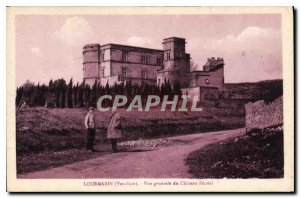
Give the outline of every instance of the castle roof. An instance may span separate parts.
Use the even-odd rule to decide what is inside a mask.
[[[163,39],[162,45],[163,44],[169,42],[173,42],[177,41],[181,42],[185,42],[185,38],[175,37],[171,37]]]
[[[100,49],[107,49],[112,48],[132,50],[148,52],[156,52],[163,53],[163,50],[156,49],[150,48],[141,47],[126,45],[110,43],[103,45],[100,46]]]
[[[90,47],[100,47],[100,44],[96,43],[93,43],[89,44],[85,44],[83,47],[83,49]]]

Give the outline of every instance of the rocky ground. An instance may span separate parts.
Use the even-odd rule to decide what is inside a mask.
[[[263,130],[253,130],[243,136],[234,138],[210,145],[200,150],[195,151],[188,156],[186,163],[190,169],[190,173],[196,178],[272,178],[283,178],[283,172],[284,159],[283,150],[283,127],[277,127],[275,128],[270,128]]]

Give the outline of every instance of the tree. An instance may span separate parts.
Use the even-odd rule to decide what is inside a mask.
[[[56,99],[55,106],[58,107],[62,108],[65,107],[65,95],[66,83],[64,79],[62,78],[57,80],[56,79],[53,83],[53,86],[56,97]]]
[[[131,80],[125,83],[116,84],[109,86],[108,81],[105,86],[101,86],[100,82],[95,81],[92,87],[85,83],[85,81],[76,84],[75,86],[72,78],[70,79],[68,85],[63,78],[55,80],[50,79],[48,85],[40,84],[36,85],[28,80],[21,86],[17,88],[16,105],[18,107],[25,102],[31,106],[40,106],[62,108],[68,108],[83,107],[87,108],[91,105],[95,106],[99,97],[103,95],[126,95],[128,99],[128,103],[125,105],[129,105],[134,96],[138,95],[142,95],[143,103],[144,104],[148,95],[157,95],[161,97],[165,95],[173,96],[174,95],[181,95],[181,86],[179,81],[175,81],[173,85],[166,78],[161,86],[144,82],[140,84],[132,84]],[[112,102],[105,99],[104,104],[106,106],[111,106]]]
[[[66,89],[66,97],[65,95],[66,99],[65,106],[68,108],[72,108],[74,104],[73,103],[73,98],[72,100],[73,92],[73,79],[71,78],[68,85]]]
[[[19,87],[18,89],[17,87],[16,100],[16,105],[18,109],[22,104],[24,101],[24,88],[23,87]]]
[[[178,95],[179,97],[180,98],[182,94],[181,90],[181,86],[180,81],[176,81],[178,80],[174,81],[173,91],[174,95]]]

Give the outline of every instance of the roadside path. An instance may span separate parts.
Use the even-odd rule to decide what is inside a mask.
[[[225,131],[186,135],[167,138],[180,142],[188,142],[185,144],[175,144],[172,146],[165,147],[154,150],[148,150],[136,152],[124,152],[108,154],[101,157],[92,159],[42,171],[19,175],[18,178],[79,178],[77,179],[84,178],[193,178],[188,172],[188,168],[185,164],[185,159],[188,155],[188,154],[209,144],[219,142],[229,138],[243,135],[245,133],[245,129],[237,129],[235,130]]]

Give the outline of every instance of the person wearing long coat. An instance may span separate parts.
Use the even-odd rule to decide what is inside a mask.
[[[117,139],[118,139],[122,138],[121,125],[121,117],[119,113],[118,112],[114,112],[111,116],[107,132],[107,138],[110,139],[112,145],[112,149],[115,154],[117,151]]]

